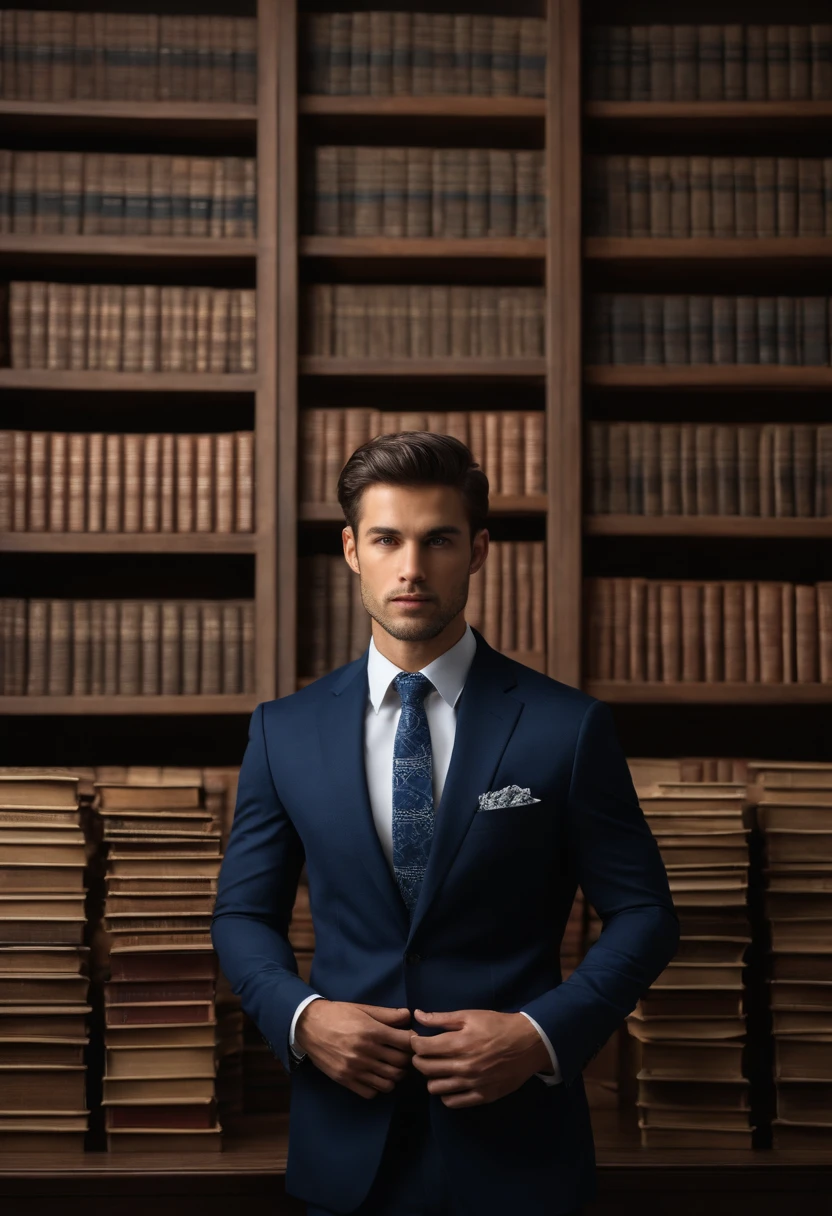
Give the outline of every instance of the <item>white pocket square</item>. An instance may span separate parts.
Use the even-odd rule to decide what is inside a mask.
[[[495,791],[489,791],[479,795],[479,801],[478,811],[483,811],[513,806],[523,806],[542,801],[538,798],[531,797],[530,787],[519,787],[516,783]]]

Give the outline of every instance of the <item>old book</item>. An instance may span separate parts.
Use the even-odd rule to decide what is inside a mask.
[[[145,1046],[112,1048],[108,1045],[106,1052],[106,1074],[108,1078],[134,1078],[167,1076],[176,1077],[198,1077],[208,1075],[215,1067],[215,1044],[202,1046]]]
[[[158,1004],[154,1002],[114,1004],[105,1006],[105,1025],[160,1025],[165,1023],[178,1024],[215,1023],[214,1004],[213,1000],[205,1002],[167,1002]]]

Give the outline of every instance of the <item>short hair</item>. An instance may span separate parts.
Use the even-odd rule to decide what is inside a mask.
[[[347,523],[352,529],[357,542],[363,490],[374,483],[406,486],[443,485],[455,487],[462,493],[469,525],[471,545],[477,532],[487,525],[489,487],[488,478],[474,458],[468,446],[454,436],[426,431],[404,431],[378,435],[358,447],[349,458],[341,471],[337,485],[337,497]]]

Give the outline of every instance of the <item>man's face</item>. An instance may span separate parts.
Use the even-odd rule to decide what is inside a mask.
[[[467,601],[469,577],[481,567],[488,553],[488,532],[484,528],[476,535],[472,553],[469,528],[461,492],[452,487],[438,486],[403,487],[376,483],[363,491],[357,548],[350,527],[345,527],[342,534],[347,561],[360,577],[362,600],[369,615],[391,636],[401,641],[424,641],[436,637],[463,611]],[[413,600],[402,599],[410,594],[421,598]]]

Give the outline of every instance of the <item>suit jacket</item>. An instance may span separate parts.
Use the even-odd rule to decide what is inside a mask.
[[[516,1208],[527,1213],[567,1210],[594,1197],[595,1172],[593,1138],[581,1073],[676,952],[679,929],[661,856],[641,810],[607,705],[501,655],[475,630],[477,649],[459,701],[455,740],[419,898],[411,922],[374,828],[362,758],[368,652],[292,695],[256,707],[240,775],[235,817],[219,880],[211,933],[224,974],[285,1068],[293,1072],[286,1188],[289,1194],[342,1214],[352,1211],[365,1199],[379,1166],[395,1101],[395,1090],[366,1100],[327,1076],[308,1058],[295,1068],[287,1045],[291,1019],[300,1000],[315,991],[332,1000],[436,1011],[476,1008],[529,1013],[547,1031],[561,1066],[564,1084],[546,1087],[534,1076],[499,1101],[461,1109],[446,1108],[439,1095],[428,1095],[430,1115],[454,1187],[485,1216]],[[578,883],[603,920],[602,934],[570,977],[562,983],[559,960],[561,940]],[[305,858],[316,943],[309,986],[301,977],[286,934]],[[513,783],[530,789],[538,804],[478,811],[478,794]],[[441,1033],[414,1022],[414,1033]]]

